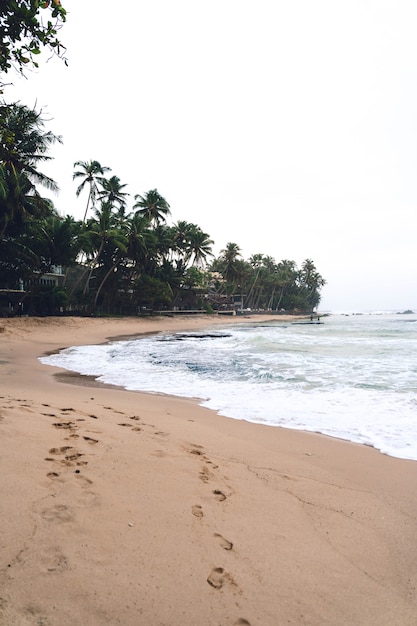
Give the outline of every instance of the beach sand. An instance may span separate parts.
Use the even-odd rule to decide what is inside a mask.
[[[312,626],[417,626],[417,463],[384,456],[374,449],[317,435],[226,419],[201,407],[193,400],[129,392],[68,373],[56,377],[57,369],[40,364],[38,356],[67,346],[103,342],[109,338],[167,330],[193,330],[236,321],[236,318],[193,317],[189,318],[130,319],[28,318],[0,320],[0,624],[4,626],[249,626],[307,625]]]

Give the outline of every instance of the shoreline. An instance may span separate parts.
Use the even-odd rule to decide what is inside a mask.
[[[148,332],[194,330],[243,321],[261,321],[260,316],[214,320],[210,315],[191,319],[20,318],[0,320],[0,438],[1,503],[0,578],[0,625],[5,626],[45,623],[49,626],[120,624],[131,626],[142,624],[174,626],[225,625],[274,626],[278,623],[374,626],[414,626],[417,609],[416,591],[417,473],[415,462],[385,456],[374,448],[316,434],[226,418],[199,405],[195,399],[128,391],[99,383],[82,385],[59,381],[58,368],[41,364],[37,359],[47,351],[141,335]]]
[[[70,369],[63,369],[56,365],[52,365],[57,372],[53,374],[56,380],[69,384],[94,387],[103,386],[109,389],[113,388],[155,396],[166,396],[180,399],[187,398],[194,401],[199,405],[215,412],[222,417],[256,424],[266,425],[276,428],[281,428],[298,432],[311,433],[357,445],[362,445],[374,449],[381,454],[400,459],[417,462],[417,458],[410,456],[403,456],[385,451],[370,441],[364,441],[359,438],[350,437],[306,427],[266,422],[223,413],[206,403],[208,399],[202,396],[190,396],[168,391],[150,391],[128,387],[116,383],[100,381],[101,374],[86,374]],[[168,331],[161,329],[130,334],[107,337],[105,341],[100,341],[97,345],[106,345],[116,342],[128,341],[132,339],[140,339],[144,337],[171,334],[179,335],[192,333],[200,335],[209,336],[211,326],[222,325],[222,317],[227,319],[226,325],[252,324],[274,322],[297,325],[302,324],[315,324],[324,322],[310,322],[307,315],[295,315],[281,314],[277,315],[256,313],[251,315],[239,316],[219,316],[204,314],[189,316],[197,321],[195,328],[184,328],[182,322],[186,320],[188,316],[164,315],[145,318],[138,318],[153,321],[159,320],[164,327],[163,319],[173,318],[180,323]],[[43,356],[51,356],[71,346],[66,346],[55,350],[46,352]],[[126,319],[136,319],[131,317]]]

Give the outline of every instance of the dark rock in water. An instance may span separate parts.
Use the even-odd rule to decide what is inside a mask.
[[[177,334],[167,337],[159,339],[162,341],[181,341],[187,339],[209,339],[226,338],[232,335],[228,333],[223,334],[221,333],[177,333]]]

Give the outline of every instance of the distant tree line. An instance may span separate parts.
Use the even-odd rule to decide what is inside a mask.
[[[284,260],[277,263],[272,257],[258,253],[244,261],[237,243],[229,243],[216,259],[212,254],[213,239],[196,224],[185,221],[169,224],[170,205],[156,188],[134,196],[130,209],[125,184],[96,160],[75,162],[73,177],[79,183],[75,194],[87,197],[83,220],[60,216],[50,199],[43,196],[42,189],[57,191],[56,183],[40,171],[41,164],[51,158],[47,152],[61,138],[45,129],[41,113],[20,104],[5,105],[0,106],[0,283],[2,297],[2,310],[12,314],[23,311],[46,314],[69,311],[85,313],[127,314],[173,308],[212,310],[229,308],[273,310],[286,309],[313,310],[319,303],[321,289],[325,283],[310,259],[305,260],[299,270],[294,261]]]

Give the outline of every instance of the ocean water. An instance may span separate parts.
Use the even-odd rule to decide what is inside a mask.
[[[50,356],[40,358],[41,362],[96,377],[103,382],[122,386],[127,389],[199,398],[201,404],[227,417],[276,426],[319,432],[327,435],[373,446],[383,453],[397,457],[417,460],[417,316],[413,314],[366,314],[362,315],[333,315],[322,318],[321,324],[277,321],[262,323],[240,321],[203,332],[152,335],[103,345],[72,347]]]

